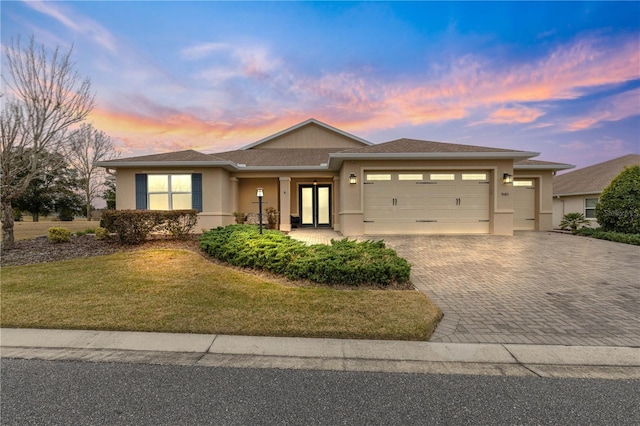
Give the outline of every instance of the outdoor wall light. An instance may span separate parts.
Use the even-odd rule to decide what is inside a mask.
[[[357,178],[355,174],[353,173],[351,173],[349,177],[349,180],[350,184],[356,184],[357,182]]]
[[[509,184],[513,183],[513,176],[510,174],[505,172],[504,174],[503,172],[503,183],[505,184]]]
[[[317,186],[318,183],[316,179],[314,179],[313,184],[315,186]]]
[[[257,193],[259,208],[259,233],[261,234],[263,233],[262,226],[263,219],[262,210],[262,200],[264,195],[263,188],[257,188]]]

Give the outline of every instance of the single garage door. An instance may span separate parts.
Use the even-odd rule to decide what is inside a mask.
[[[513,186],[514,225],[514,230],[535,230],[536,226],[535,215],[535,181],[532,179],[514,179]]]
[[[438,234],[459,233],[464,234],[489,232],[489,211],[490,189],[487,171],[417,171],[413,172],[401,171],[365,171],[364,192],[364,234]]]

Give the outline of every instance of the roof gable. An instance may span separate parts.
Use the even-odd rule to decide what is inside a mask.
[[[336,150],[342,150],[351,148],[371,145],[371,143],[363,139],[328,125],[312,118],[282,131],[262,139],[256,142],[241,148],[241,150],[259,149],[294,149],[317,148],[330,148]]]
[[[624,156],[569,172],[564,174],[555,176],[553,182],[553,195],[559,195],[598,194],[619,174],[627,167],[640,164],[640,155],[636,154],[629,154]]]

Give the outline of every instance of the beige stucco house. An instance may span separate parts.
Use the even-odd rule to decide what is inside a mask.
[[[609,185],[611,181],[627,167],[640,164],[640,154],[629,154],[624,156],[555,176],[553,182],[553,228],[558,228],[561,221],[566,213],[581,213],[591,222],[590,227],[599,227],[595,215],[595,209],[601,192]]]
[[[314,119],[310,119],[235,151],[206,154],[191,150],[98,162],[116,175],[116,204],[118,209],[173,209],[194,208],[199,211],[199,230],[235,223],[233,212],[258,213],[257,188],[263,188],[263,206],[276,208],[280,215],[280,230],[287,231],[296,226],[332,228],[346,236],[398,234],[483,234],[512,235],[514,230],[552,230],[552,196],[553,174],[572,165],[532,160],[539,153],[532,152],[406,139],[374,144]]]

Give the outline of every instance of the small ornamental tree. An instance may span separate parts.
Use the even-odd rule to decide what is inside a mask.
[[[589,223],[589,221],[585,219],[584,215],[581,213],[575,212],[565,214],[562,220],[559,225],[560,229],[564,230],[569,229],[575,235],[579,229],[583,226]]]
[[[640,164],[627,168],[612,180],[612,182],[603,190],[595,212],[597,220],[604,231],[612,231],[630,234],[640,234]]]

